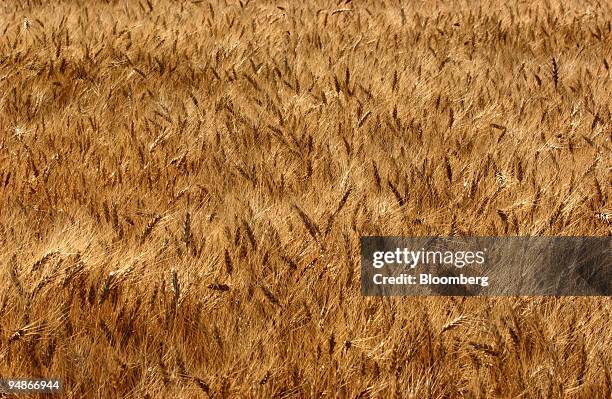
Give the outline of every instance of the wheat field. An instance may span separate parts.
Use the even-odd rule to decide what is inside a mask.
[[[608,297],[412,298],[370,298],[361,296],[359,238],[366,235],[486,235],[611,236],[612,6],[608,1],[551,0],[530,2],[475,1],[218,1],[7,0],[0,4],[0,275],[0,377],[62,377],[65,398],[333,397],[344,398],[612,398],[611,302]]]

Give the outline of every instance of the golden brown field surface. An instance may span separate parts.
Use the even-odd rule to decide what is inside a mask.
[[[360,293],[359,237],[366,235],[611,235],[612,5],[606,1],[298,1],[63,1],[9,0],[0,3],[0,276],[0,377],[63,377],[65,398],[309,397],[490,398],[612,398],[610,298],[365,298]]]

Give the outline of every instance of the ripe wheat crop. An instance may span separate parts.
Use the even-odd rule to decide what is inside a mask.
[[[366,235],[611,235],[612,7],[607,1],[340,1],[277,2],[248,0],[172,1],[7,0],[0,3],[0,271],[0,375],[4,377],[62,377],[65,397],[189,398],[194,397],[611,398],[611,304],[609,298],[366,298],[360,292],[359,237]]]

